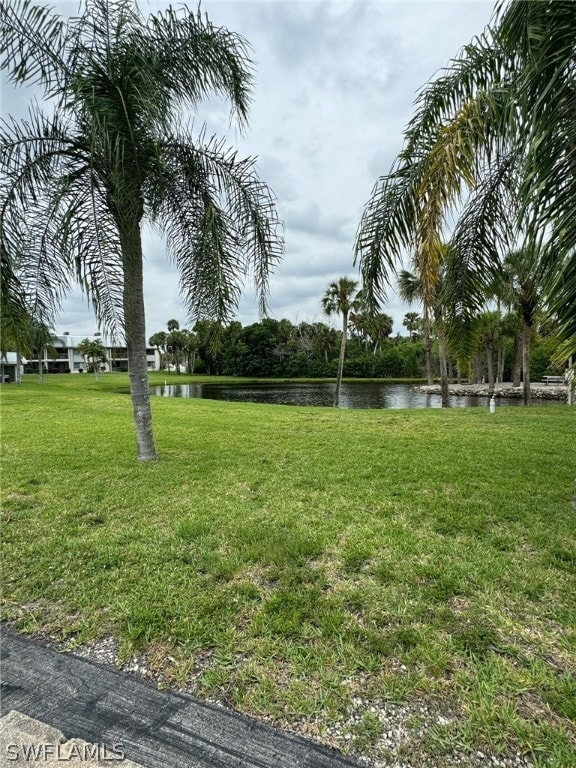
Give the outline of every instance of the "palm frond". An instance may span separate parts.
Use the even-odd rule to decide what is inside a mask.
[[[479,183],[463,208],[449,244],[449,253],[453,255],[446,262],[444,281],[444,290],[451,299],[447,302],[449,322],[466,323],[484,304],[490,284],[499,268],[501,256],[516,246],[522,235],[518,219],[518,202],[516,198],[513,177],[516,159],[512,153],[495,159],[491,165],[486,165],[480,175]]]
[[[78,164],[62,126],[58,120],[50,121],[38,110],[31,110],[29,121],[22,123],[15,121],[3,122],[0,127],[0,163],[5,170],[0,187],[0,223],[4,246],[10,255],[24,292],[29,309],[34,316],[47,322],[51,321],[63,295],[69,286],[69,271],[60,254],[52,247],[52,239],[57,230],[54,219],[60,202],[50,196],[62,171],[66,177],[75,172]]]
[[[91,171],[87,172],[68,185],[66,191],[66,203],[60,212],[57,241],[60,252],[66,255],[66,259],[70,264],[81,287],[91,301],[100,327],[109,332],[117,339],[124,336],[124,326],[122,309],[124,281],[122,263],[122,251],[117,229],[108,209],[105,193]]]
[[[117,333],[122,324],[118,308],[121,304],[122,281],[119,257],[120,249],[103,191],[95,174],[95,158],[86,144],[67,135],[65,123],[57,118],[50,120],[38,110],[32,110],[28,122],[2,123],[0,138],[0,161],[7,172],[2,180],[0,218],[5,246],[11,254],[31,311],[34,316],[49,323],[75,275],[92,300],[102,325]]]
[[[373,305],[385,302],[388,288],[392,285],[404,252],[412,248],[414,243],[413,225],[417,217],[415,192],[421,177],[421,164],[415,163],[394,169],[390,174],[379,179],[364,210],[356,237],[354,264],[359,263],[366,299]]]
[[[29,315],[24,291],[15,273],[13,261],[6,247],[5,241],[0,230],[0,353],[4,354],[10,349],[21,348],[21,341],[25,335],[29,319]]]
[[[45,89],[48,96],[61,92],[62,87],[69,73],[66,54],[67,44],[67,30],[66,23],[50,9],[44,6],[34,4],[28,0],[12,0],[0,4],[0,68],[8,72],[9,81],[15,84],[41,84]]]
[[[561,334],[565,341],[566,358],[570,355],[576,355],[576,255],[573,251],[563,262],[556,262],[557,268],[555,273],[546,283],[544,289],[547,296],[550,310],[559,321]]]
[[[276,215],[275,201],[268,187],[257,178],[253,158],[238,159],[234,151],[226,149],[224,143],[215,139],[194,146],[191,136],[181,136],[163,143],[161,183],[149,190],[151,212],[158,225],[167,233],[171,252],[181,271],[183,293],[192,316],[196,318],[210,317],[225,322],[236,307],[244,277],[251,274],[254,280],[261,312],[265,313],[269,276],[283,253],[283,240],[277,231],[280,225]]]
[[[421,282],[418,276],[407,270],[403,270],[399,273],[398,280],[398,292],[401,299],[410,305],[421,302],[422,298],[422,289]]]
[[[253,64],[250,58],[250,47],[245,39],[225,28],[217,28],[198,10],[196,14],[191,14],[185,8],[180,11],[169,9],[149,18],[150,36],[154,43],[154,68],[161,79],[166,92],[177,105],[187,102],[195,106],[201,99],[214,92],[219,93],[230,100],[234,112],[242,124],[246,121],[250,100]]]

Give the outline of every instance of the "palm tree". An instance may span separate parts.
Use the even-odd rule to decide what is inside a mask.
[[[366,351],[368,351],[371,341],[370,326],[371,320],[370,313],[364,310],[361,304],[359,311],[351,311],[349,317],[348,328],[352,337],[356,338],[360,344],[364,345]]]
[[[168,334],[163,331],[159,331],[154,334],[149,338],[148,342],[151,347],[155,347],[158,351],[160,358],[160,369],[164,369],[166,362],[166,352],[167,354],[166,346],[167,338]]]
[[[403,324],[406,328],[412,341],[416,340],[418,332],[422,329],[422,321],[419,313],[415,312],[409,312],[404,315]]]
[[[166,348],[168,353],[170,353],[172,362],[175,366],[176,374],[180,375],[181,371],[180,367],[181,357],[186,341],[184,332],[180,330],[179,324],[175,320],[168,324],[169,332],[166,339]]]
[[[362,307],[359,312],[350,312],[350,324],[351,328],[364,343],[368,349],[369,344],[373,344],[372,351],[375,356],[379,347],[384,340],[390,336],[393,326],[393,318],[386,314],[378,312],[371,312]]]
[[[374,345],[373,348],[373,353],[375,356],[383,341],[391,335],[393,328],[393,319],[391,316],[384,313],[377,312],[371,315],[369,325],[369,331],[371,339]]]
[[[182,351],[186,359],[187,372],[190,374],[194,374],[196,359],[196,355],[198,347],[198,342],[196,334],[192,330],[184,329],[181,331],[183,339]]]
[[[222,350],[223,342],[224,329],[222,325],[216,321],[210,320],[201,320],[195,324],[193,330],[196,335],[198,354],[204,364],[208,375],[218,375],[220,364],[220,354]]]
[[[550,264],[544,251],[531,248],[524,248],[510,253],[505,257],[502,269],[503,293],[507,296],[509,304],[517,313],[522,321],[522,360],[523,382],[523,400],[525,405],[529,405],[531,401],[530,372],[530,354],[532,333],[537,311],[542,307],[544,300],[543,289],[550,275],[551,271],[557,275],[559,269],[550,270]]]
[[[382,299],[405,249],[419,253],[423,297],[429,301],[433,298],[441,258],[439,243],[451,210],[463,206],[453,241],[463,266],[470,272],[478,310],[482,300],[484,274],[498,261],[498,255],[519,242],[536,249],[547,237],[551,243],[546,252],[549,265],[561,263],[563,268],[546,286],[552,309],[561,321],[564,336],[576,349],[576,314],[571,310],[576,302],[576,222],[573,215],[576,204],[576,123],[573,110],[574,90],[576,3],[565,0],[543,0],[537,3],[514,0],[499,3],[493,27],[465,48],[444,73],[423,89],[417,101],[417,110],[405,133],[405,146],[388,175],[380,178],[365,209],[355,245],[367,294],[373,300]]]
[[[501,331],[503,339],[511,342],[513,351],[512,374],[512,386],[516,388],[520,387],[521,379],[523,352],[523,324],[522,319],[516,310],[506,313],[502,320],[502,327]]]
[[[38,363],[39,383],[43,384],[44,364],[48,350],[53,354],[55,352],[54,343],[56,339],[52,328],[42,321],[30,316],[29,322],[23,342],[23,348],[31,351],[33,355],[37,357]]]
[[[490,395],[494,392],[496,378],[494,361],[495,353],[500,338],[501,328],[501,312],[491,310],[480,313],[475,319],[473,332],[478,347],[482,348],[485,353],[488,378],[488,386]]]
[[[232,113],[243,127],[246,123],[252,77],[247,42],[225,28],[215,28],[202,14],[169,8],[144,19],[134,0],[85,0],[84,14],[65,20],[52,11],[23,0],[0,5],[0,22],[3,45],[0,63],[12,83],[41,86],[54,114],[32,105],[27,121],[7,120],[0,129],[0,167],[5,176],[0,211],[2,239],[35,316],[48,319],[72,280],[77,278],[94,303],[101,326],[125,336],[139,460],[152,460],[157,457],[152,430],[147,370],[143,280],[142,226],[147,221],[165,234],[171,255],[180,270],[183,293],[191,315],[226,319],[235,308],[247,269],[254,275],[261,311],[265,310],[268,274],[282,254],[282,240],[276,233],[275,199],[257,177],[252,158],[240,159],[219,140],[195,133],[182,118],[184,107],[196,108],[203,98],[215,92],[230,100]]]
[[[334,408],[339,406],[341,384],[342,380],[348,328],[348,320],[350,312],[360,309],[362,303],[358,293],[358,283],[349,277],[342,277],[335,281],[331,282],[321,302],[324,313],[328,316],[335,314],[342,314],[342,334],[334,400]]]
[[[442,402],[442,407],[449,407],[450,354],[454,354],[459,362],[463,359],[472,346],[472,330],[469,318],[470,305],[474,306],[474,301],[469,284],[470,278],[469,272],[460,264],[460,255],[454,246],[436,243],[436,262],[433,283],[426,282],[433,276],[427,274],[419,253],[414,256],[412,260],[414,271],[401,270],[398,276],[398,289],[400,297],[409,304],[420,302],[423,307],[423,318],[422,325],[425,347],[427,382],[432,385],[432,330],[436,335],[438,342]],[[467,321],[453,312],[455,306],[462,308]]]
[[[91,340],[85,337],[78,345],[78,350],[85,360],[87,365],[87,369],[94,372],[96,380],[99,381],[99,375],[100,365],[107,363],[107,357],[105,348],[100,340]]]
[[[322,322],[315,322],[309,326],[308,330],[309,342],[313,350],[319,357],[323,358],[324,362],[328,363],[330,353],[336,348],[337,334],[334,328]]]
[[[422,282],[417,275],[407,270],[402,270],[398,276],[398,289],[400,298],[404,301],[411,305],[417,302],[424,302],[422,291]],[[425,359],[427,382],[428,386],[433,384],[432,356],[431,319],[431,311],[429,306],[424,305],[424,317],[422,324],[425,352]]]

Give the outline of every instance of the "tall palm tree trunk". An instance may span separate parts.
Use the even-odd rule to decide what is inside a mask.
[[[491,343],[486,344],[486,357],[487,367],[488,381],[489,393],[492,394],[494,390],[495,386],[494,359],[494,352],[493,347]]]
[[[479,353],[474,355],[471,366],[472,370],[472,383],[477,384],[481,382],[482,375],[481,370],[482,369],[480,355]]]
[[[339,407],[340,393],[343,374],[347,336],[348,317],[348,313],[344,312],[343,315],[343,321],[342,336],[339,359],[335,394],[334,399],[334,407]]]
[[[39,378],[39,383],[43,385],[44,377],[43,379],[44,369],[44,361],[45,351],[42,347],[39,352],[38,358]]]
[[[515,335],[515,347],[512,380],[513,387],[519,388],[521,384],[521,375],[523,355],[523,336],[521,332]]]
[[[502,383],[504,380],[504,373],[506,352],[505,347],[503,342],[499,347],[498,352],[498,361],[497,378],[497,382]]]
[[[143,263],[140,227],[138,222],[133,223],[119,223],[119,232],[121,241],[124,273],[123,304],[127,348],[129,376],[137,442],[137,457],[139,461],[150,461],[158,458],[153,439],[147,365],[144,298],[143,291]]]
[[[531,341],[532,325],[525,318],[523,328],[522,360],[523,370],[523,401],[524,405],[531,405],[531,392],[530,369],[530,357]]]
[[[439,357],[440,367],[441,389],[442,408],[450,408],[449,395],[449,381],[448,358],[448,351],[443,320],[439,312],[435,317],[435,324],[439,345]]]
[[[446,344],[444,339],[442,336],[439,340],[440,375],[441,377],[441,390],[442,408],[450,408],[449,395],[448,359]]]
[[[424,307],[423,331],[425,346],[425,357],[427,385],[433,385],[432,360],[432,343],[430,329],[430,319],[428,310]]]

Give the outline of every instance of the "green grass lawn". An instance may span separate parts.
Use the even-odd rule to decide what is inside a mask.
[[[406,749],[431,758],[437,766],[451,750],[481,749],[495,755],[530,754],[534,765],[576,766],[576,515],[574,504],[576,409],[562,406],[498,408],[492,417],[486,409],[353,411],[152,398],[159,463],[137,464],[130,400],[112,389],[127,384],[127,376],[107,374],[99,384],[92,377],[63,375],[2,386],[3,616],[25,632],[47,633],[79,643],[111,635],[119,640],[124,658],[140,650],[167,685],[185,685],[193,678],[198,693],[330,741],[330,724],[348,723],[347,751],[378,755],[382,726],[371,705],[420,704],[443,717],[424,729],[414,713],[409,724],[413,736]]]

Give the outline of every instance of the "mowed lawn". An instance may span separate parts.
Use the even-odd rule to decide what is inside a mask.
[[[152,398],[159,463],[137,464],[130,399],[112,388],[128,384],[126,375],[106,375],[99,384],[91,376],[62,376],[1,387],[3,617],[25,632],[47,634],[79,644],[112,635],[119,640],[123,658],[142,652],[165,685],[190,686],[199,694],[311,734],[353,753],[384,757],[379,707],[402,705],[410,712],[406,750],[430,757],[438,766],[451,750],[483,750],[492,755],[530,755],[534,765],[576,766],[576,514],[574,503],[576,464],[576,408],[561,406],[486,409],[353,411]],[[345,724],[346,738],[332,732],[334,723]],[[417,712],[427,711],[432,719],[424,728]]]

